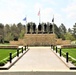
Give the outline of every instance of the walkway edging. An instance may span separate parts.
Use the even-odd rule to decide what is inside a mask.
[[[72,70],[76,70],[76,67],[72,64],[69,61],[68,63],[65,62],[67,60],[62,56],[60,58],[59,53],[56,53],[52,50],[52,51],[68,68]],[[64,58],[64,60],[63,59]],[[64,60],[65,60],[65,61]],[[69,64],[70,64],[70,65]]]
[[[29,51],[29,49],[27,49],[23,54],[22,53],[20,57],[19,57],[13,62],[8,66],[6,67],[2,66],[4,67],[0,67],[0,70],[7,70],[13,66],[21,57]],[[15,59],[15,58],[14,57],[14,59]]]

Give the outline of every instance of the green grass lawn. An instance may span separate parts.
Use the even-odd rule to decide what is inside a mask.
[[[68,52],[70,56],[76,59],[76,49],[74,48],[70,48],[66,49],[62,49],[62,51],[66,53],[67,52]]]
[[[63,55],[66,59],[66,54],[68,51],[69,55],[69,62],[70,60],[72,64],[76,66],[76,48],[63,48],[62,51],[62,57]],[[60,49],[58,49],[58,52],[60,52]]]
[[[16,49],[0,49],[0,61],[7,57],[8,57],[10,52],[13,53],[17,52],[16,51]]]
[[[9,60],[9,53],[12,53],[12,58],[14,58],[17,54],[17,49],[0,49],[0,66],[4,66],[8,61],[6,60]],[[23,51],[20,49],[19,52],[20,53]]]

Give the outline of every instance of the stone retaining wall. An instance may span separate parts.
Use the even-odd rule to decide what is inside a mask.
[[[14,49],[12,48],[16,48],[17,50],[18,46],[19,45],[11,45],[9,46],[0,46],[0,49],[4,48],[2,49],[7,48],[8,49],[9,48]]]
[[[24,41],[24,39],[20,39],[17,41],[10,41],[10,45],[26,45]]]
[[[18,41],[10,41],[10,45],[22,45],[26,46],[24,45],[35,46],[44,46],[57,45],[64,45],[71,44],[71,42],[72,41],[68,40],[57,39],[55,34],[25,34],[23,39],[19,39]]]
[[[56,37],[55,34],[25,34],[24,39],[26,44],[34,46],[43,46],[41,45],[45,46],[53,44],[55,44]]]
[[[61,48],[76,48],[76,45],[62,45]]]
[[[67,45],[72,43],[70,42],[72,41],[68,40],[56,39],[56,45]]]

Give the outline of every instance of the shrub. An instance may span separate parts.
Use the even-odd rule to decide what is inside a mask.
[[[9,60],[9,56],[0,61],[0,66],[4,66],[8,61]],[[17,53],[18,52],[16,52],[12,54],[12,60],[15,56],[16,58]],[[22,49],[19,49],[19,53],[23,52],[22,51]]]
[[[76,63],[76,60],[72,60],[72,63]]]
[[[70,56],[69,59],[70,62],[72,60]]]
[[[6,58],[0,61],[0,66],[4,66],[7,62],[7,61],[9,58],[10,57],[6,57]]]
[[[0,62],[0,66],[4,66],[5,64],[5,62]]]
[[[74,62],[73,65],[76,66],[76,62]]]
[[[10,42],[5,40],[4,43],[8,43]]]

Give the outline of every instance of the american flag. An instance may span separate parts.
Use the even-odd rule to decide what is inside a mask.
[[[39,9],[38,16],[40,16],[40,11]]]
[[[26,17],[22,20],[25,21],[26,21]]]

